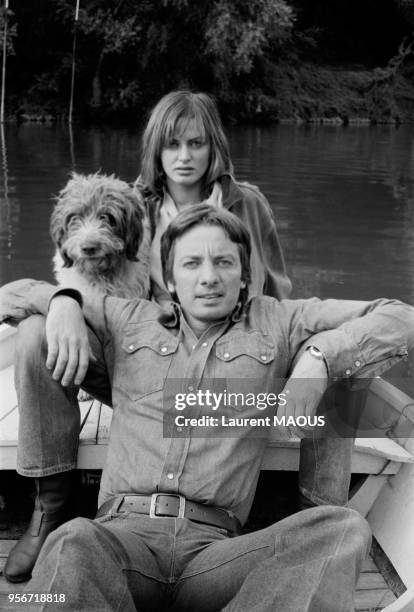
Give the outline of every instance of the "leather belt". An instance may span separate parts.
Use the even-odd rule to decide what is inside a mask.
[[[233,534],[237,534],[241,533],[241,526],[239,520],[227,510],[206,505],[186,500],[186,498],[178,494],[155,493],[151,495],[130,495],[118,496],[103,503],[98,510],[96,518],[112,513],[133,512],[148,515],[152,518],[160,518],[169,517],[186,518],[193,521],[210,525],[225,529]]]

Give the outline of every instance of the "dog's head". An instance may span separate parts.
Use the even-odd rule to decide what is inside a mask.
[[[66,186],[60,191],[52,214],[50,227],[52,239],[59,250],[66,266],[94,267],[103,272],[112,266],[115,260],[121,256],[133,261],[137,261],[137,254],[143,234],[143,224],[144,210],[141,198],[137,190],[115,177],[101,174],[85,175],[73,173]]]

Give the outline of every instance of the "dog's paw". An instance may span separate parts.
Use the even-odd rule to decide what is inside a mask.
[[[83,402],[88,401],[93,399],[94,398],[85,391],[81,389],[80,389],[77,396],[78,402]]]

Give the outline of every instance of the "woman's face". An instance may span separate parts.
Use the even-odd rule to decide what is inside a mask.
[[[166,176],[167,187],[173,187],[193,188],[197,185],[201,186],[202,180],[208,168],[210,159],[210,144],[202,135],[196,125],[196,121],[192,120],[187,125],[185,129],[182,133],[173,135],[168,142],[166,142],[161,151],[161,161],[164,172]]]

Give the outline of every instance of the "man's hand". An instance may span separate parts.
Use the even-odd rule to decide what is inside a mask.
[[[73,298],[63,295],[57,295],[51,302],[46,322],[46,335],[48,346],[48,352],[46,367],[53,371],[52,376],[54,380],[59,380],[63,386],[67,386],[72,382],[79,386],[85,377],[91,355],[86,325],[81,307]]]
[[[297,363],[290,377],[287,382],[283,391],[286,395],[287,402],[285,406],[278,407],[277,417],[286,416],[286,422],[291,415],[296,419],[299,416],[312,417],[316,415],[317,408],[325,392],[328,385],[328,374],[325,362],[317,359],[305,351]],[[289,427],[291,432],[301,438],[314,429],[312,426]]]

